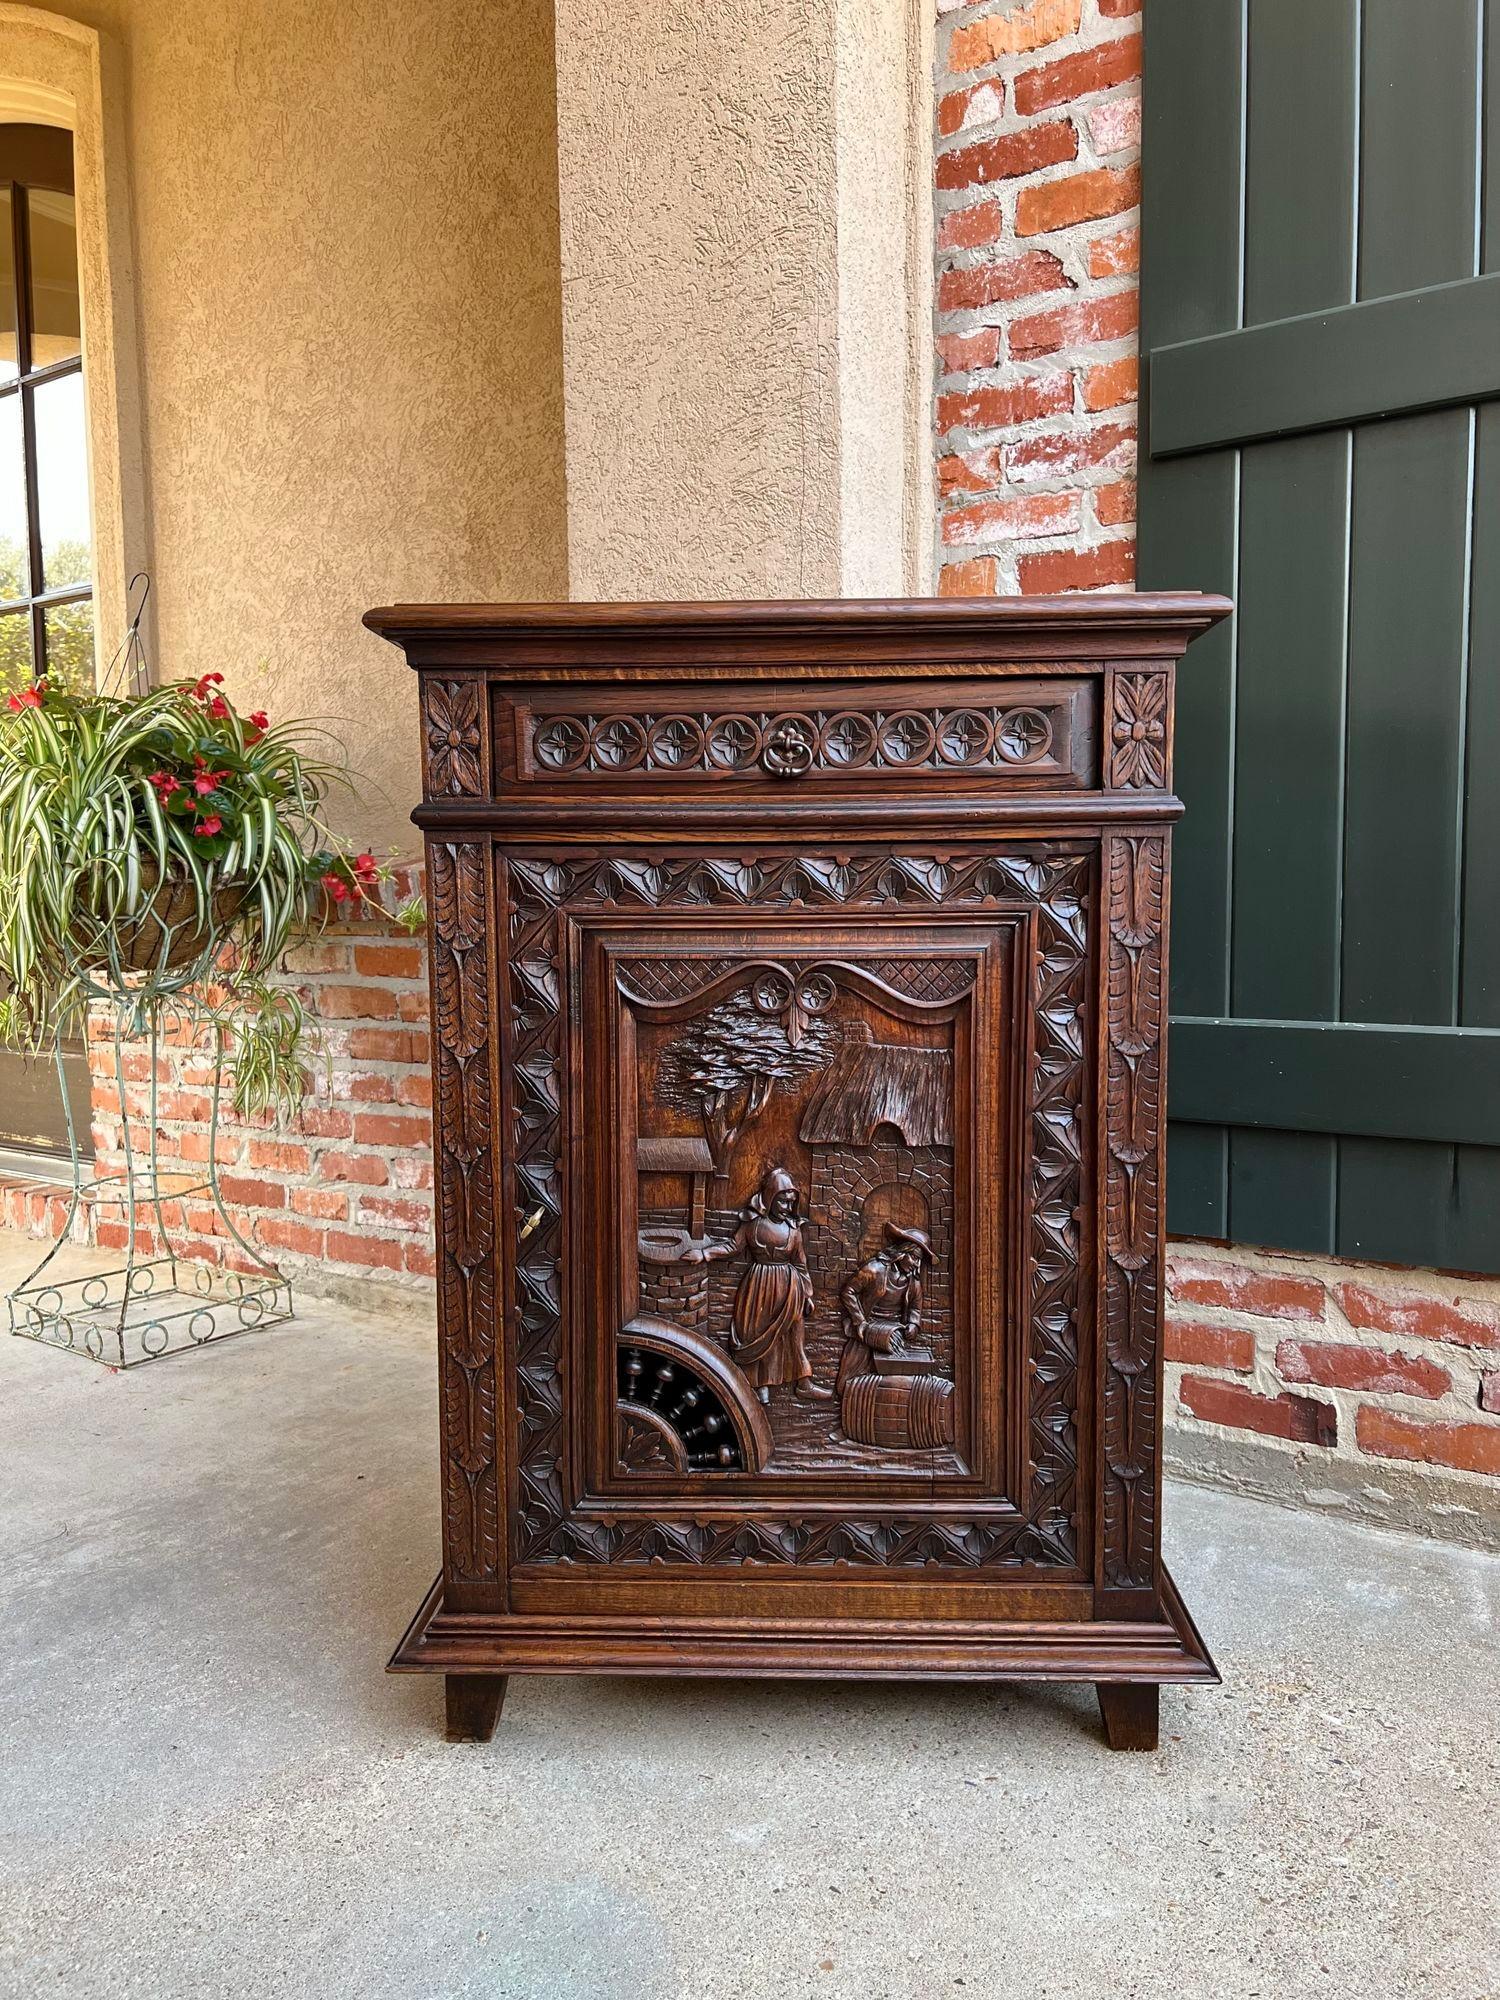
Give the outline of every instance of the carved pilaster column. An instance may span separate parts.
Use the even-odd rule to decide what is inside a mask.
[[[1109,1589],[1154,1591],[1157,1579],[1160,1475],[1156,1447],[1162,1311],[1162,1065],[1165,836],[1155,833],[1112,836],[1106,847],[1107,917],[1104,1206],[1105,1246],[1101,1428],[1102,1458],[1103,1583]]]
[[[427,860],[432,999],[435,1164],[440,1222],[438,1280],[442,1327],[441,1400],[445,1580],[450,1599],[480,1606],[503,1601],[503,1557],[499,1532],[502,1443],[498,1419],[499,1337],[494,1155],[493,950],[494,929],[488,842],[480,839],[428,839]],[[479,798],[487,788],[489,757],[484,682],[475,678],[430,679],[423,684],[424,788],[429,799]]]

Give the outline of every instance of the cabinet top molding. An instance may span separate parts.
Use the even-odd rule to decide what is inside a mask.
[[[1172,592],[982,599],[864,599],[633,603],[404,604],[371,609],[362,620],[368,628],[405,650],[412,665],[491,666],[505,662],[589,664],[596,647],[600,658],[665,657],[690,649],[692,656],[783,663],[811,645],[830,663],[846,641],[866,666],[875,657],[894,659],[993,660],[998,652],[1012,659],[1072,658],[1084,647],[1092,658],[1178,657],[1194,639],[1232,612],[1230,600],[1211,594]]]

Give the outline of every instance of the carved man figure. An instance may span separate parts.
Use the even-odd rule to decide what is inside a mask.
[[[911,1344],[920,1328],[923,1269],[933,1256],[930,1240],[922,1231],[887,1221],[882,1246],[844,1286],[840,1295],[846,1339],[837,1376],[837,1388],[841,1392],[850,1378],[870,1372],[874,1353],[889,1354]]]
[[[771,1386],[790,1384],[796,1395],[807,1400],[830,1401],[833,1391],[814,1384],[805,1345],[806,1322],[814,1297],[803,1244],[797,1183],[782,1168],[768,1169],[732,1241],[705,1244],[699,1254],[705,1262],[742,1254],[748,1261],[733,1304],[731,1352],[764,1403],[769,1403]]]

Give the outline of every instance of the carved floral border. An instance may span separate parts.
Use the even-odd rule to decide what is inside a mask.
[[[424,794],[429,798],[481,796],[485,786],[485,683],[477,677],[448,680],[423,677]]]
[[[1038,850],[949,856],[574,858],[509,855],[502,863],[506,910],[511,1140],[516,1178],[512,1234],[519,1488],[513,1527],[515,1560],[530,1563],[911,1567],[1073,1566],[1079,1562],[1076,1413],[1082,1272],[1079,1229],[1086,1080],[1084,1021],[1088,972],[1089,857]],[[786,910],[833,905],[852,912],[935,907],[1014,908],[1020,903],[1038,911],[1038,945],[1031,978],[1035,1047],[1028,1086],[1032,1161],[1025,1220],[1028,1236],[1030,1514],[962,1520],[873,1510],[839,1518],[754,1507],[710,1521],[567,1513],[562,1489],[561,1136],[561,958],[564,911],[717,908]],[[449,1430],[466,1444],[493,1419],[493,1389],[471,1423]],[[457,1155],[443,1147],[443,1173],[466,1178]]]
[[[1057,763],[1066,746],[1071,697],[1054,701],[1040,696],[1008,703],[924,705],[912,702],[889,708],[830,707],[817,710],[684,708],[645,713],[542,710],[528,715],[525,742],[531,770],[543,777],[582,775],[624,778],[649,773],[716,775],[767,770],[789,776],[812,770],[832,772],[1004,771]]]

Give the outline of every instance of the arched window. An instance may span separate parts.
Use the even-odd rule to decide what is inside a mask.
[[[94,618],[87,416],[84,389],[72,133],[55,127],[0,123],[0,694],[46,675],[55,685],[92,686],[94,675]]]

